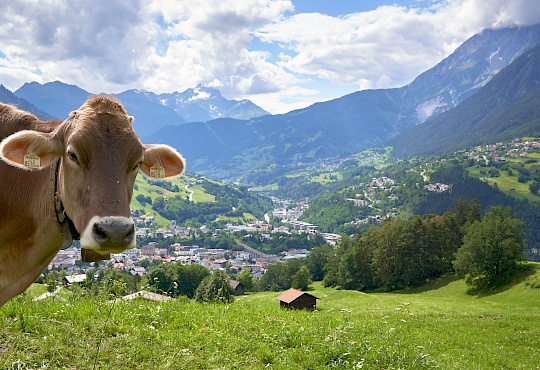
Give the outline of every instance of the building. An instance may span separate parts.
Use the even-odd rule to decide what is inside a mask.
[[[85,281],[86,281],[87,277],[86,274],[79,274],[77,275],[69,275],[64,277],[63,279],[63,283],[65,286],[69,286],[75,283],[81,283]]]
[[[292,288],[276,298],[281,301],[280,302],[281,307],[292,309],[301,309],[312,310],[316,309],[316,301],[318,298],[308,293],[297,290]]]
[[[234,291],[234,295],[237,296],[243,295],[245,291],[243,284],[235,280],[230,280],[229,282]]]

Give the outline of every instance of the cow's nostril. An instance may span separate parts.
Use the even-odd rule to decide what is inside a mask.
[[[133,224],[131,227],[131,228],[125,236],[124,239],[125,244],[128,245],[132,242],[135,236],[135,229]]]
[[[100,243],[106,242],[108,238],[106,231],[100,226],[101,225],[96,223],[94,226],[94,236],[96,240]]]
[[[92,240],[98,244],[100,248],[109,248],[120,249],[125,248],[133,244],[135,240],[135,230],[134,223],[131,219],[120,217],[115,217],[111,216],[102,218],[94,223],[92,230],[93,230]]]

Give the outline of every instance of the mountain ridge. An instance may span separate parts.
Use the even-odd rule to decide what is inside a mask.
[[[188,122],[199,121],[203,122],[220,117],[230,117],[246,119],[270,114],[269,113],[248,100],[237,101],[224,98],[218,90],[199,85],[193,89],[188,89],[182,93],[159,94],[139,89],[133,89],[110,95],[119,98],[129,114],[135,116],[134,129],[142,136],[147,135],[169,125],[180,125]],[[25,99],[40,109],[59,119],[66,118],[70,112],[80,107],[88,97],[93,94],[75,85],[71,85],[58,81],[41,84],[37,82],[26,83],[13,93],[18,97]],[[172,99],[175,103],[167,104],[167,99]],[[180,99],[183,104],[175,104]],[[199,96],[202,91],[205,96]]]
[[[344,157],[371,147],[382,145],[425,122],[435,119],[446,112],[453,110],[486,86],[504,68],[525,52],[540,42],[540,24],[533,26],[486,30],[470,38],[437,65],[421,74],[408,85],[399,88],[359,91],[329,101],[314,104],[306,108],[279,115],[265,115],[245,120],[226,118],[196,122],[185,122],[174,112],[188,102],[212,101],[220,96],[200,86],[187,90],[187,97],[178,92],[163,95],[141,90],[130,90],[117,95],[124,104],[128,112],[136,117],[135,126],[144,142],[166,143],[178,149],[187,159],[193,171],[231,178],[238,178],[246,172],[261,169],[273,164],[286,165],[304,162],[315,162],[323,158]],[[203,109],[199,104],[191,105],[191,117],[198,117],[204,110],[212,107],[211,102]]]
[[[516,27],[494,30],[486,30],[470,38],[453,53],[428,71],[424,72],[408,85],[401,88],[359,91],[345,96],[280,115],[261,117],[247,121],[208,121],[204,125],[196,123],[188,126],[164,128],[144,139],[170,144],[183,152],[196,171],[214,174],[237,169],[236,174],[229,173],[231,177],[242,176],[243,172],[262,168],[272,163],[282,164],[315,161],[322,158],[345,156],[371,147],[380,145],[423,122],[457,106],[484,86],[502,69],[524,52],[540,42],[540,24],[529,27]],[[232,131],[236,134],[231,136],[228,131]]]
[[[526,136],[540,132],[540,44],[524,53],[508,66],[504,68],[488,82],[475,94],[456,107],[415,127],[388,141],[387,144],[394,147],[394,155],[401,157],[406,156],[439,154],[483,144],[512,139],[521,136]]]

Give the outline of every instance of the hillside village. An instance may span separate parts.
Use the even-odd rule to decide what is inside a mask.
[[[111,255],[111,260],[98,265],[99,269],[112,268],[134,275],[144,276],[147,271],[145,267],[154,262],[192,264],[199,264],[211,270],[227,270],[233,273],[248,269],[257,280],[263,275],[268,265],[279,261],[283,262],[293,258],[305,258],[310,252],[306,249],[291,249],[278,255],[271,255],[263,253],[243,244],[243,250],[239,251],[220,248],[207,248],[197,245],[186,245],[176,242],[171,242],[166,248],[158,246],[158,242],[150,242],[135,248],[127,250],[120,254]],[[185,239],[203,234],[216,238],[223,232],[232,233],[242,233],[244,238],[251,237],[256,234],[265,239],[270,239],[276,234],[303,234],[308,238],[312,235],[320,235],[330,246],[334,246],[342,239],[340,235],[328,233],[320,233],[316,225],[297,220],[308,206],[307,200],[296,203],[284,201],[274,197],[272,200],[276,206],[273,212],[274,216],[282,218],[282,226],[273,227],[271,224],[260,221],[244,225],[227,224],[227,228],[223,230],[219,229],[213,230],[204,225],[199,228],[180,226],[173,220],[167,228],[159,228],[152,232],[151,226],[155,223],[154,217],[142,215],[134,218],[137,225],[137,236],[164,239]],[[65,271],[69,274],[82,273],[94,266],[81,264],[81,252],[79,248],[73,246],[65,250],[61,250],[49,265],[48,270]]]
[[[236,251],[220,248],[207,248],[197,245],[188,245],[173,241],[165,247],[159,247],[157,242],[149,242],[121,254],[113,255],[111,261],[98,265],[103,269],[109,267],[133,274],[142,276],[146,274],[145,266],[152,262],[192,264],[200,264],[212,271],[218,269],[227,270],[233,273],[245,270],[252,272],[255,278],[261,278],[269,264],[294,258],[304,258],[310,253],[307,249],[291,249],[278,255],[268,255],[242,244],[244,250]],[[274,207],[271,213],[273,220],[279,221],[279,225],[271,225],[268,213],[265,220],[243,224],[228,223],[224,229],[211,229],[204,225],[199,228],[188,227],[179,225],[173,220],[167,228],[155,228],[155,220],[153,216],[134,212],[134,219],[137,225],[137,236],[145,238],[170,239],[186,239],[203,234],[216,238],[222,233],[243,234],[245,238],[257,234],[260,238],[269,240],[277,234],[305,234],[308,239],[312,235],[321,235],[329,246],[334,246],[342,239],[341,235],[321,232],[317,225],[298,220],[309,206],[309,201],[305,199],[295,202],[270,196]],[[540,140],[515,140],[511,142],[486,145],[457,155],[465,159],[488,165],[491,162],[504,162],[508,159],[528,159],[529,153],[540,152]],[[370,183],[360,183],[355,187],[360,190],[354,197],[343,198],[345,203],[351,203],[356,207],[365,207],[376,211],[383,199],[391,201],[397,200],[395,192],[399,187],[395,180],[385,176],[371,178]],[[80,249],[72,247],[58,253],[49,266],[49,270],[64,270],[69,273],[81,273],[88,267],[80,262]],[[390,217],[396,217],[399,210],[393,207],[389,213],[375,214],[351,220],[351,224],[360,225],[373,221],[378,222]],[[451,192],[451,184],[435,183],[426,182],[423,188],[429,192],[440,193]],[[433,167],[435,163],[427,162],[420,166],[425,169]],[[318,164],[319,168],[336,169],[333,165]],[[375,153],[371,159],[380,159],[379,155]],[[361,159],[368,160],[371,158],[363,154]],[[536,249],[530,253],[539,253]]]

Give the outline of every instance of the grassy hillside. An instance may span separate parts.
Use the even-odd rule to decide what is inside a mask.
[[[540,344],[540,324],[538,317],[540,290],[532,287],[533,283],[540,287],[540,265],[535,265],[536,275],[524,276],[498,291],[479,296],[469,294],[463,282],[447,277],[421,289],[397,293],[368,294],[323,288],[317,283],[311,293],[320,298],[316,312],[282,310],[276,298],[280,293],[257,293],[239,298],[231,305],[204,305],[181,299],[170,303],[138,301],[110,303],[101,298],[65,293],[65,301],[51,298],[33,303],[31,293],[8,302],[0,311],[0,368],[139,369],[178,369],[183,368],[220,369],[254,369],[258,368],[289,369],[361,368],[368,369],[538,369],[538,359],[535,354]]]
[[[166,181],[167,185],[158,182],[152,184],[143,176],[139,174],[136,180],[134,191],[130,208],[136,210],[143,210],[145,214],[154,216],[159,226],[166,227],[171,221],[152,209],[152,203],[161,197],[172,198],[176,196],[191,200],[196,203],[213,202],[216,200],[215,196],[207,193],[203,186],[197,183],[197,175],[193,174],[185,174],[178,178]],[[151,199],[151,203],[147,202],[141,202],[136,198],[141,195],[147,199]]]

